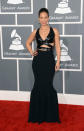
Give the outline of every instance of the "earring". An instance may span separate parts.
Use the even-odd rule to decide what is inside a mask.
[[[49,25],[49,21],[48,20],[47,25]]]

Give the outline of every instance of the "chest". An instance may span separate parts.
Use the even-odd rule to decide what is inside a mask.
[[[38,44],[53,43],[54,41],[55,35],[53,30],[54,29],[50,28],[50,31],[45,39],[46,40],[43,40],[39,33],[39,29],[38,27],[36,34],[36,40]]]

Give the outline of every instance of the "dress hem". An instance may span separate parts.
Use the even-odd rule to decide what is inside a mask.
[[[57,122],[57,123],[61,123],[61,121],[60,120],[52,121],[46,121],[48,120],[40,121],[30,121],[29,119],[28,123],[39,123],[40,124],[44,122],[52,123]]]

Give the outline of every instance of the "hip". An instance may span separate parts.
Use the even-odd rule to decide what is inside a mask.
[[[41,61],[46,63],[47,62],[54,62],[55,64],[55,58],[54,57],[53,50],[44,51],[40,50],[38,50],[38,54],[37,55],[33,57],[33,61],[40,62]]]

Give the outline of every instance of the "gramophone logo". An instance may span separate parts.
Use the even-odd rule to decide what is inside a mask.
[[[7,3],[8,4],[22,4],[23,2],[23,0],[8,0]]]
[[[24,50],[24,47],[21,42],[21,37],[17,34],[16,29],[14,29],[11,34],[12,42],[12,43],[9,48],[11,50]]]
[[[68,4],[68,0],[60,0],[62,1],[58,3],[58,7],[56,9],[54,13],[62,14],[71,13],[72,12],[71,9]]]
[[[72,60],[68,53],[68,48],[65,44],[64,46],[63,40],[60,40],[61,53],[60,60],[61,61],[71,61]],[[57,61],[57,57],[56,55],[56,59]]]

